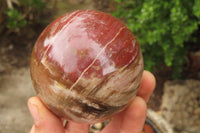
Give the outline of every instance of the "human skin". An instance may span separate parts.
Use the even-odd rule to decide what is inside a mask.
[[[117,114],[112,118],[110,123],[100,132],[102,133],[141,133],[143,128],[146,116],[147,107],[147,103],[155,87],[155,78],[150,72],[146,71],[144,71],[139,89],[137,93],[137,95],[134,99],[125,110]],[[88,133],[89,129],[89,124],[83,124],[77,123],[70,121],[68,121],[66,125],[63,127],[63,121],[62,119],[58,117],[45,107],[45,106],[42,102],[38,97],[33,97],[28,100],[28,105],[29,109],[34,121],[34,123],[30,132],[31,133]]]

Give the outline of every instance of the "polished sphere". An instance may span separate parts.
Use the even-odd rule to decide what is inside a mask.
[[[38,95],[47,107],[53,112],[60,117],[77,122],[93,123],[103,121],[109,118],[114,114],[124,109],[129,101],[135,96],[139,87],[143,70],[143,60],[141,50],[136,38],[132,33],[121,21],[110,15],[99,11],[87,10],[78,10],[64,15],[58,18],[45,28],[37,40],[33,49],[31,60],[31,77],[36,91]]]

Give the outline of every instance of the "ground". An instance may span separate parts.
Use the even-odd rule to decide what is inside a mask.
[[[29,66],[31,51],[37,35],[32,29],[27,30],[23,29],[20,33],[13,33],[1,35],[0,44],[0,109],[0,133],[27,133],[30,129],[33,122],[27,107],[27,101],[30,97],[35,95],[35,94],[30,77]]]
[[[33,122],[27,107],[27,101],[30,97],[35,95],[35,93],[30,79],[29,68],[27,67],[23,67],[13,70],[12,71],[12,72],[7,73],[0,76],[0,109],[1,107],[0,114],[0,133],[26,133],[30,130],[32,123]]]

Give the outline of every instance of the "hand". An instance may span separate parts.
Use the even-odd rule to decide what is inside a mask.
[[[153,75],[149,72],[148,71],[144,71],[142,79],[141,84],[136,97],[126,109],[113,117],[111,121],[101,132],[102,133],[141,133],[142,131],[146,116],[147,106],[146,104],[149,99],[149,98],[155,87],[155,79]],[[64,128],[63,123],[64,122],[45,107],[45,106],[38,97],[33,97],[28,100],[28,106],[34,120],[34,124],[30,132],[31,133],[88,133],[89,129],[89,124],[81,124],[69,121]]]

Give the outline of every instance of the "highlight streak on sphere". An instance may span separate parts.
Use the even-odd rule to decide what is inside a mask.
[[[78,122],[94,123],[105,120],[114,114],[124,109],[127,104],[135,95],[139,87],[143,69],[143,59],[140,47],[135,37],[129,29],[124,24],[114,17],[108,14],[102,12],[90,10],[78,10],[64,15],[58,18],[45,28],[37,40],[33,49],[31,61],[31,76],[36,92],[44,103],[49,109],[60,117]]]

